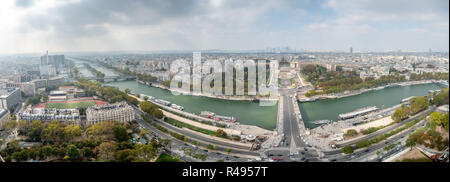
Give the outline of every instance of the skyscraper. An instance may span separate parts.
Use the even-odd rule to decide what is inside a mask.
[[[353,54],[353,49],[354,48],[350,47],[350,54]]]

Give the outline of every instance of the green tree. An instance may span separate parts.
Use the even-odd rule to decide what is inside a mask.
[[[354,129],[349,129],[349,131],[348,129],[344,135],[346,137],[352,137],[358,135],[358,132]]]
[[[76,137],[77,137],[81,136],[82,132],[82,130],[79,126],[71,125],[67,125],[64,129],[64,137],[66,141],[70,141]]]
[[[232,149],[230,148],[229,148],[226,150],[228,154],[231,153]]]
[[[398,110],[397,108],[392,116],[392,118],[395,122],[399,122],[405,120],[407,117],[408,119],[408,114],[405,108],[398,108]]]
[[[128,135],[126,127],[125,127],[121,125],[117,125],[113,128],[114,134],[114,135],[117,141],[121,142],[122,141],[127,141],[129,139],[129,135]]]
[[[104,142],[97,147],[98,153],[98,155],[97,155],[100,160],[109,161],[111,161],[115,159],[115,153],[116,147],[113,143],[109,142]]]
[[[354,150],[352,146],[345,146],[340,150],[345,154],[349,154],[353,153]]]
[[[146,101],[148,101],[149,97],[148,96],[144,96],[143,100],[144,99]]]
[[[441,113],[437,112],[433,112],[430,116],[430,121],[434,122],[438,125],[441,125],[444,120],[444,117]]]
[[[68,146],[67,149],[66,155],[69,156],[69,159],[72,160],[78,159],[80,157],[80,153],[79,149],[74,145],[72,144]]]
[[[31,140],[34,141],[40,141],[41,139],[41,133],[43,132],[44,128],[44,126],[40,120],[35,120],[30,124],[29,135],[28,135]]]
[[[41,137],[42,140],[48,142],[60,142],[63,137],[63,130],[60,126],[59,122],[57,121],[53,121],[44,129],[43,129]]]
[[[124,90],[126,94],[128,94],[132,91],[128,88],[127,88]]]

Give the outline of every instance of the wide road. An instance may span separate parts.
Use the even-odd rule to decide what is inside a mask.
[[[304,147],[307,145],[301,140],[300,136],[300,132],[297,117],[294,111],[294,103],[291,97],[295,95],[293,90],[289,89],[280,89],[280,95],[281,93],[280,99],[283,99],[283,130],[286,144],[290,145],[295,144],[295,147]]]
[[[250,148],[239,145],[231,144],[233,143],[224,142],[201,136],[188,132],[177,127],[171,125],[167,123],[156,120],[152,121],[176,133],[182,134],[183,135],[189,138],[200,142],[205,145],[209,143],[217,146],[217,150],[220,151],[226,152],[227,149],[230,148],[232,149],[231,153],[233,153],[247,155],[258,157],[260,157],[260,154],[255,152],[249,151],[249,149]],[[158,129],[156,129],[148,123],[140,119],[137,119],[138,123],[153,131]],[[141,110],[135,109],[135,110],[139,115],[144,114]],[[163,133],[158,130],[158,133],[161,134]],[[164,133],[165,134],[163,135],[168,135]],[[151,118],[150,115],[149,118]]]
[[[407,119],[399,123],[394,124],[385,128],[379,130],[375,132],[357,139],[350,141],[342,143],[336,145],[337,147],[341,147],[349,145],[354,145],[359,142],[364,140],[368,140],[376,137],[382,134],[389,132],[402,126],[407,123],[415,120],[434,111],[436,108],[435,106],[431,106],[431,107],[424,111],[423,111],[415,116]]]
[[[325,157],[330,159],[333,161],[348,161],[363,157],[371,152],[382,149],[384,147],[393,143],[395,143],[408,137],[408,135],[414,132],[418,129],[425,126],[427,119],[424,119],[413,127],[406,130],[402,132],[402,133],[395,136],[379,143],[366,148],[366,149],[355,152],[351,155],[342,155],[334,156],[334,158],[330,156]]]

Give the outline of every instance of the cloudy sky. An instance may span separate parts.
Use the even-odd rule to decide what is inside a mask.
[[[2,0],[0,3],[0,54],[20,53],[72,51],[150,50],[201,50],[210,49],[241,50],[264,49],[268,47],[288,46],[292,48],[311,50],[348,50],[350,46],[356,51],[368,51],[400,50],[427,51],[431,49],[437,51],[449,51],[449,0],[269,0],[138,0],[132,1],[110,0]]]

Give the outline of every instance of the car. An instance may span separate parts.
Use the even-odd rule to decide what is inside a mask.
[[[208,152],[208,150],[203,150],[204,152]]]
[[[304,157],[302,157],[301,160],[303,161],[307,158]]]
[[[367,149],[363,151],[366,152],[366,153],[370,151],[371,150]]]
[[[276,160],[276,158],[274,157],[272,157],[272,160]]]
[[[274,154],[268,154],[269,157],[274,156]]]
[[[278,158],[278,161],[282,161],[282,158]]]
[[[217,152],[216,153],[217,155],[221,155],[221,153]]]
[[[300,153],[303,155],[305,155],[305,152],[301,151]]]
[[[279,154],[276,156],[283,156],[283,154]]]

